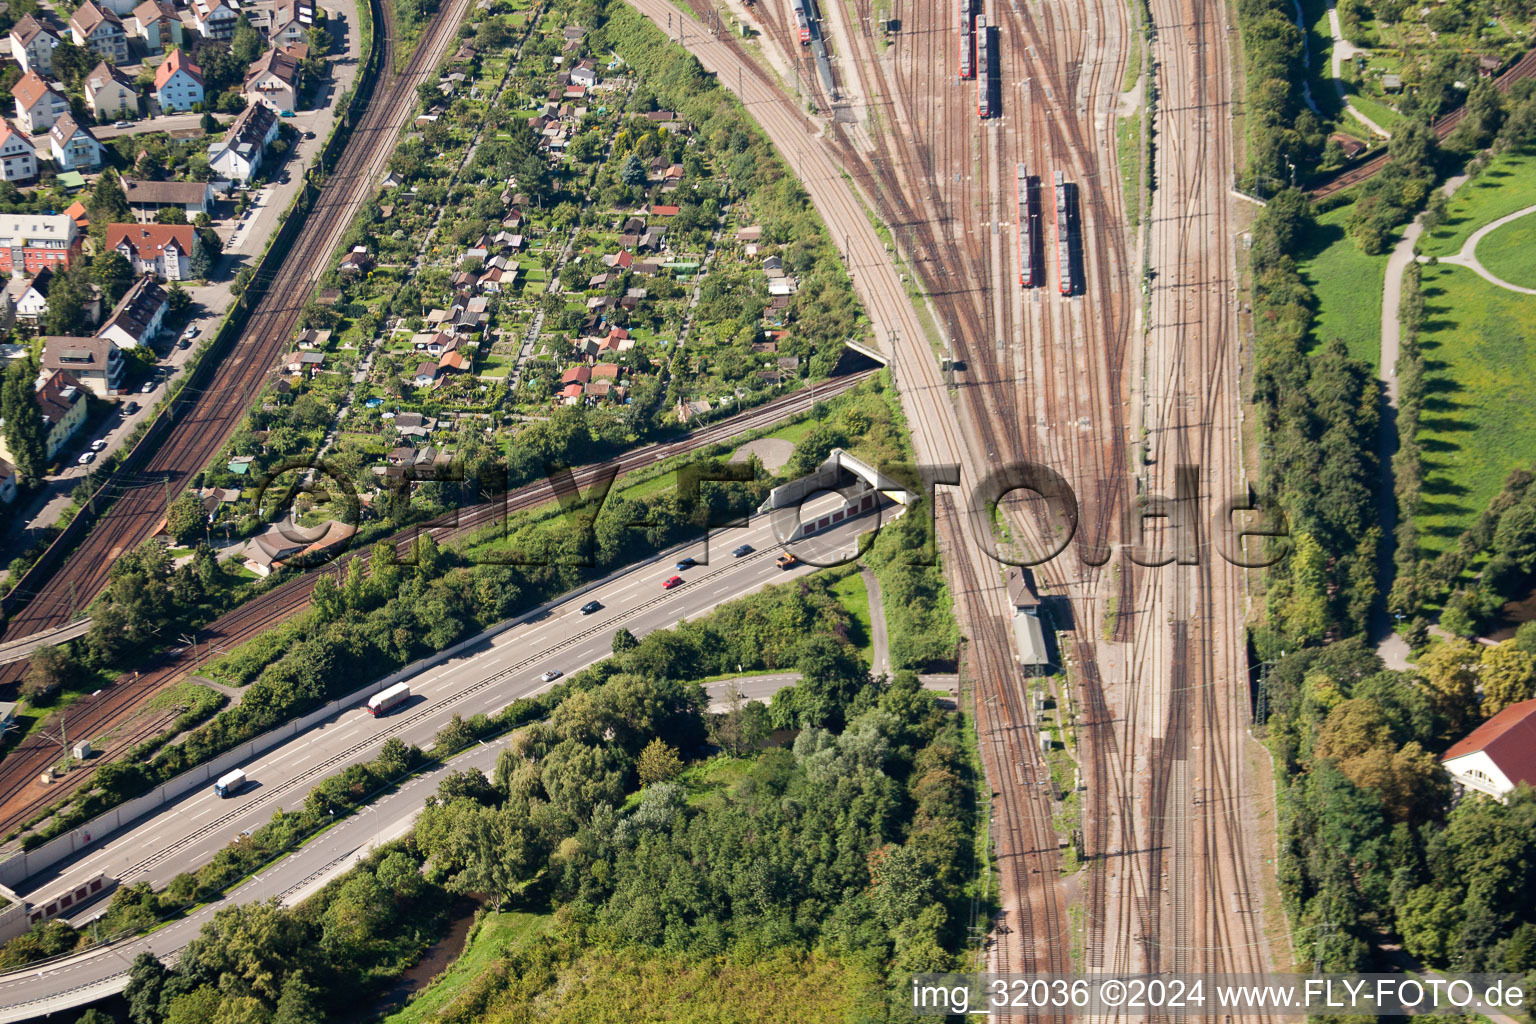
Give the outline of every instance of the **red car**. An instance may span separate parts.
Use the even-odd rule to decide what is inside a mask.
[[[663,582],[663,589],[669,590],[684,583],[683,577],[674,575]]]

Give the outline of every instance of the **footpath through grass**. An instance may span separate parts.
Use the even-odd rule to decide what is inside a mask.
[[[1345,225],[1352,207],[1344,206],[1323,214],[1316,219],[1316,226],[1307,242],[1306,255],[1299,263],[1299,271],[1317,299],[1317,310],[1314,333],[1320,344],[1337,338],[1343,341],[1351,356],[1378,368],[1380,356],[1381,308],[1388,254],[1373,256],[1363,253],[1346,232]]]
[[[1424,233],[1418,246],[1423,254],[1440,256],[1456,254],[1475,230],[1499,218],[1536,203],[1536,150],[1507,152],[1494,159],[1478,178],[1463,185],[1448,202],[1446,221],[1434,231]]]
[[[1503,226],[1483,237],[1477,247],[1476,256],[1487,270],[1509,283],[1525,287],[1536,288],[1536,211]]]
[[[1536,378],[1536,296],[1521,295],[1491,284],[1465,268],[1443,265],[1423,268],[1426,326],[1420,337],[1426,360],[1426,396],[1419,437],[1425,455],[1424,514],[1418,517],[1423,545],[1433,551],[1445,550],[1471,524],[1500,488],[1510,469],[1529,466],[1536,447],[1536,403],[1531,402],[1526,383]]]

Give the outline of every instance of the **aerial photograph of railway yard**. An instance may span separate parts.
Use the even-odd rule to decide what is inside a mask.
[[[1536,1023],[1536,0],[0,0],[0,815],[0,1024],[818,1024],[997,1018],[1062,1023],[1424,1018],[1444,1024]]]

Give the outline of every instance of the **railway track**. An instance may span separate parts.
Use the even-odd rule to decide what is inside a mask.
[[[258,298],[240,340],[222,360],[210,380],[171,429],[163,444],[138,465],[125,466],[110,484],[111,506],[70,556],[7,622],[4,637],[11,640],[64,624],[104,588],[115,558],[149,537],[162,521],[168,501],[216,454],[237,427],[290,342],[301,311],[329,257],[369,192],[415,97],[415,87],[435,65],[446,37],[468,7],[468,0],[451,0],[437,15],[403,71],[394,71],[393,11],[384,3],[383,68],[355,131],[282,264],[275,272],[260,275],[248,286]],[[18,680],[24,666],[0,667],[0,686]]]
[[[1374,177],[1389,161],[1389,152],[1382,153],[1340,173],[1309,191],[1315,200],[1328,197]],[[1536,48],[1525,54],[1518,62],[1498,77],[1494,85],[1500,92],[1508,93],[1517,82],[1536,75]],[[1466,116],[1466,108],[1462,106],[1437,119],[1433,126],[1436,137],[1443,142]]]
[[[862,371],[837,378],[822,387],[803,390],[700,428],[684,438],[642,446],[620,456],[615,462],[579,468],[572,473],[577,487],[586,489],[602,471],[617,465],[620,476],[671,457],[705,448],[810,409],[816,402],[840,395],[873,375],[874,371]],[[95,767],[78,768],[50,787],[36,786],[35,779],[61,756],[56,745],[36,736],[24,742],[0,761],[0,833],[7,834],[92,779]],[[198,652],[189,647],[166,652],[150,671],[125,675],[104,691],[73,704],[68,726],[72,736],[98,736],[122,724],[145,700],[188,677],[198,666]],[[285,582],[198,630],[202,650],[233,648],[307,610],[313,587],[323,572],[345,573],[351,559],[367,563],[372,551],[366,548],[343,555],[335,564]],[[551,484],[541,480],[498,498],[413,526],[390,538],[398,554],[405,555],[421,531],[444,543],[471,535],[513,514],[550,502],[555,495]],[[158,733],[138,726],[112,740],[91,764],[104,764]]]

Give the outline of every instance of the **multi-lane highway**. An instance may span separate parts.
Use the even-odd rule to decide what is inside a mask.
[[[387,737],[426,747],[451,716],[497,712],[515,700],[550,688],[542,674],[553,669],[567,675],[609,656],[614,632],[622,626],[638,636],[705,614],[722,603],[815,570],[807,563],[782,571],[775,563],[797,519],[792,511],[754,517],[745,528],[719,530],[708,543],[708,563],[677,571],[674,565],[684,555],[706,558],[702,542],[676,549],[634,568],[620,572],[498,628],[487,640],[408,680],[413,698],[389,715],[374,719],[362,706],[364,701],[242,766],[252,783],[238,795],[221,799],[208,786],[173,801],[114,835],[96,838],[100,846],[28,881],[25,889],[38,898],[102,872],[127,884],[144,881],[160,886],[179,873],[199,867],[243,830],[263,824],[276,810],[298,808],[316,782],[375,756]],[[854,552],[852,537],[890,519],[889,507],[879,516],[871,513],[847,526],[787,546],[825,564],[828,553],[849,558]],[[841,498],[824,495],[807,502],[800,514],[808,518],[840,505]],[[730,553],[741,544],[752,545],[754,552],[738,558]],[[579,608],[596,599],[601,610],[584,616]],[[677,575],[686,582],[667,591],[662,582]],[[753,687],[747,696],[762,696],[762,687]]]

